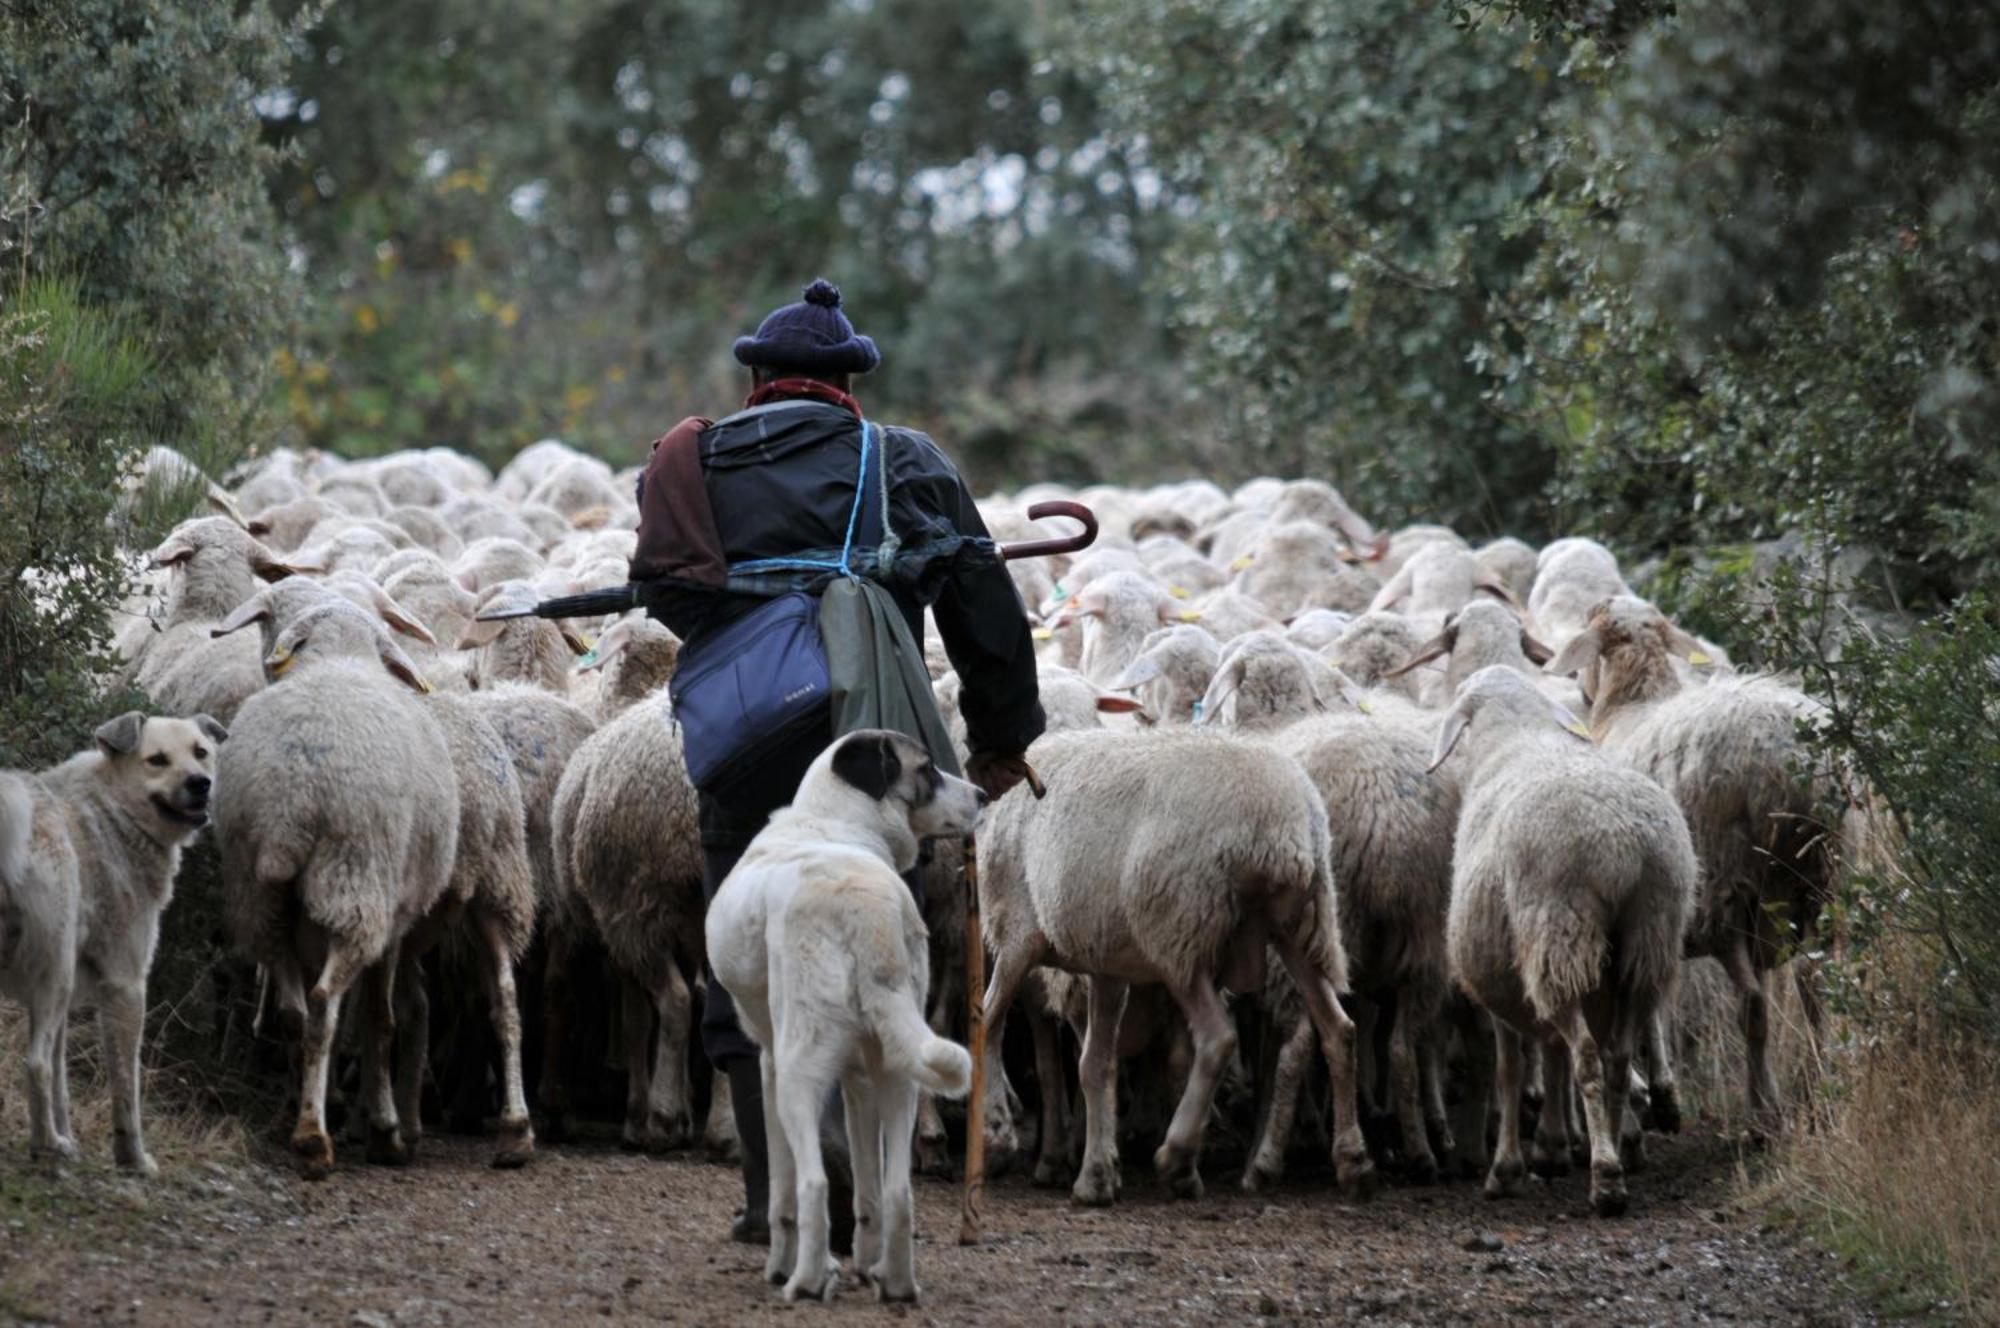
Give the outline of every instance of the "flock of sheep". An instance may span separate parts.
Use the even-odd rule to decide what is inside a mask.
[[[1041,497],[1076,497],[1098,512],[1102,537],[1074,559],[1009,564],[1037,630],[1048,734],[1028,753],[1050,792],[1002,799],[979,838],[993,1062],[984,1128],[990,1155],[1016,1156],[1034,1135],[1034,1176],[1096,1204],[1119,1193],[1119,1062],[1130,1057],[1128,1109],[1147,1105],[1146,1067],[1166,1066],[1171,1113],[1154,1164],[1177,1193],[1200,1193],[1199,1155],[1221,1085],[1251,1079],[1257,1104],[1246,1186],[1282,1176],[1295,1123],[1318,1116],[1315,1060],[1325,1060],[1333,1163],[1342,1186],[1363,1193],[1389,1164],[1417,1181],[1471,1169],[1496,1196],[1587,1156],[1593,1205],[1620,1212],[1645,1126],[1678,1128],[1671,1003],[1685,955],[1719,959],[1738,992],[1747,1049],[1744,1113],[1754,1132],[1782,1128],[1782,1104],[1768,1063],[1768,975],[1797,949],[1831,890],[1833,776],[1812,770],[1797,730],[1813,703],[1780,679],[1745,676],[1631,592],[1610,552],[1588,540],[1470,545],[1440,526],[1377,533],[1324,482],[1260,480],[1229,492],[1203,480],[1149,489],[1034,490],[981,503],[996,539],[1046,536],[1022,515]],[[260,1018],[300,1049],[296,1151],[308,1176],[335,1165],[325,1103],[346,1024],[361,1074],[351,1109],[372,1160],[406,1160],[420,1133],[430,1001],[481,992],[491,1033],[459,1023],[498,1124],[495,1164],[518,1165],[534,1150],[530,1103],[546,1139],[571,1113],[570,1027],[603,964],[618,984],[629,1145],[669,1149],[695,1137],[689,1039],[701,980],[702,897],[695,807],[666,693],[679,642],[649,620],[477,622],[482,611],[625,581],[637,516],[630,476],[552,440],[525,449],[497,474],[445,449],[360,461],[282,451],[264,458],[151,553],[120,655],[161,711],[221,720],[214,821],[231,935],[264,976]],[[935,1025],[948,1032],[964,1007],[964,907],[956,845],[941,845],[925,868]],[[1031,1032],[1037,1128],[999,1058],[1009,1009]],[[524,1074],[522,980],[532,964],[544,1056]],[[945,1125],[929,1103],[919,1121],[919,1158],[942,1163]],[[718,1075],[703,1133],[726,1147],[731,1118]],[[953,718],[958,682],[931,641],[940,707]],[[1524,1161],[1523,1104],[1537,1114]]]

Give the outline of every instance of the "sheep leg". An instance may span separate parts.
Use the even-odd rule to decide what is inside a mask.
[[[542,1057],[537,1089],[543,1124],[543,1137],[550,1142],[561,1142],[568,1135],[569,1087],[567,1068],[571,1030],[571,1003],[574,998],[572,972],[574,954],[565,932],[553,924],[546,933],[542,991]]]
[[[428,1064],[430,1021],[428,990],[420,956],[408,944],[404,946],[393,991],[395,1006],[395,1114],[402,1141],[412,1159],[422,1136],[422,1091]]]
[[[1395,1099],[1407,1174],[1416,1184],[1434,1184],[1438,1174],[1437,1160],[1431,1149],[1421,1101],[1418,1039],[1410,1001],[1398,1001],[1395,1008],[1390,1051],[1391,1088]]]
[[[945,1126],[934,1094],[920,1092],[917,1112],[915,1165],[920,1174],[949,1177],[955,1173]],[[953,1012],[963,1006],[959,980],[954,973],[934,974],[932,1004],[927,1020],[931,1029],[940,1036],[951,1037]]]
[[[1089,1012],[1079,1069],[1085,1104],[1085,1156],[1072,1190],[1072,1202],[1089,1206],[1107,1206],[1116,1200],[1120,1186],[1116,1094],[1118,1033],[1129,989],[1125,982],[1095,975],[1087,980]]]
[[[1462,998],[1454,998],[1452,1021],[1458,1029],[1464,1076],[1463,1090],[1453,1117],[1454,1158],[1459,1175],[1467,1179],[1481,1179],[1489,1171],[1489,1128],[1496,1116],[1496,1034],[1489,1016]]]
[[[1354,1024],[1342,1010],[1329,977],[1308,959],[1301,946],[1295,942],[1281,948],[1281,955],[1299,991],[1319,1038],[1329,1071],[1334,1119],[1332,1149],[1338,1183],[1349,1198],[1364,1198],[1373,1193],[1377,1178],[1361,1132],[1357,1110],[1357,1038]]]
[[[1745,941],[1737,941],[1721,957],[1725,968],[1739,995],[1739,1012],[1746,1048],[1746,1100],[1752,1141],[1760,1143],[1782,1132],[1777,1085],[1769,1064],[1769,1014],[1765,974],[1756,970]]]
[[[669,1146],[664,1138],[649,1131],[648,1115],[651,1084],[651,1053],[654,1041],[652,1000],[644,988],[633,978],[621,977],[619,981],[624,1064],[627,1076],[627,1104],[621,1140],[626,1149],[634,1151],[664,1151]]]
[[[742,1143],[737,1133],[733,1104],[733,1092],[728,1074],[718,1069],[712,1074],[709,1111],[703,1132],[703,1146],[713,1160],[734,1163],[742,1159]]]
[[[481,914],[479,923],[486,967],[489,1006],[502,1057],[503,1105],[498,1127],[498,1146],[491,1163],[498,1168],[514,1168],[525,1164],[533,1155],[533,1133],[525,1098],[522,1062],[523,1031],[513,958],[500,919],[490,914]]]
[[[1445,1098],[1445,1070],[1442,1045],[1445,1031],[1435,1015],[1419,1031],[1417,1037],[1417,1055],[1425,1128],[1435,1156],[1450,1158],[1458,1151]]]
[[[1382,1115],[1381,1096],[1378,1090],[1378,1061],[1376,1055],[1376,1028],[1379,1012],[1374,1002],[1366,998],[1350,997],[1350,1002],[1343,1005],[1343,1009],[1351,1008],[1350,1016],[1355,1026],[1357,1045],[1356,1055],[1358,1086],[1358,1102],[1365,1130],[1374,1129],[1373,1123]]]
[[[1281,1180],[1304,1080],[1314,1048],[1315,1032],[1312,1021],[1301,1010],[1277,1053],[1271,1076],[1269,1100],[1257,1145],[1240,1184],[1247,1193],[1275,1185]]]
[[[663,985],[652,993],[651,1011],[655,1033],[653,1060],[647,1102],[646,1126],[648,1137],[665,1140],[664,1147],[671,1149],[686,1147],[691,1140],[692,1126],[687,1057],[687,1046],[692,1025],[692,1003],[689,988],[677,965],[668,962]]]
[[[334,1146],[325,1129],[325,1104],[329,1071],[341,1000],[367,964],[363,953],[342,939],[331,938],[325,963],[315,984],[305,997],[306,1015],[302,1026],[300,1111],[292,1140],[293,1151],[298,1155],[303,1176],[312,1181],[326,1178],[334,1163]]]
[[[142,1074],[140,1061],[144,1019],[145,991],[143,978],[136,982],[105,983],[98,992],[108,1058],[114,1107],[114,1154],[118,1164],[148,1177],[157,1175],[158,1167],[145,1148],[141,1115]]]
[[[1521,1035],[1500,1020],[1493,1018],[1494,1062],[1493,1093],[1499,1116],[1498,1138],[1491,1167],[1484,1184],[1484,1195],[1491,1200],[1518,1194],[1526,1169],[1523,1161],[1521,1143],[1522,1089],[1525,1059]]]
[[[1023,980],[1042,954],[1040,945],[1022,945],[996,954],[982,1004],[985,1019],[989,1085],[996,1086],[1006,1083],[1000,1062],[1006,1016]],[[1005,1089],[986,1093],[984,1128],[988,1178],[1003,1173],[1008,1160],[1019,1150],[1018,1135],[1006,1105]]]
[[[776,1080],[777,1115],[793,1160],[797,1257],[782,1293],[791,1302],[802,1296],[830,1301],[837,1282],[838,1268],[829,1248],[829,1185],[824,1166],[819,1132],[821,1112],[834,1076],[833,1067],[824,1064],[827,1048],[808,1044],[787,1026],[778,1031],[778,1058],[785,1070]],[[774,1245],[778,1230],[773,1226]]]
[[[1571,1166],[1570,1153],[1569,1105],[1570,1101],[1569,1059],[1561,1043],[1544,1043],[1541,1059],[1542,1105],[1538,1117],[1534,1136],[1529,1146],[1529,1165],[1534,1174],[1546,1178],[1556,1178],[1568,1175]]]
[[[853,1267],[860,1276],[873,1282],[883,1256],[882,1131],[872,1078],[864,1069],[848,1071],[842,1078],[846,1130],[853,1187]]]
[[[763,1110],[769,1171],[767,1213],[770,1243],[765,1272],[767,1280],[780,1286],[789,1279],[797,1261],[798,1237],[796,1171],[794,1156],[778,1110],[776,1058],[770,1050],[760,1052]],[[812,1133],[817,1139],[817,1124]]]
[[[26,1072],[31,1153],[70,1160],[78,1154],[74,1143],[56,1116],[57,1080],[66,1076],[66,1063],[58,1058],[71,995],[64,986],[32,992],[28,1005],[30,1029],[26,1060]]]
[[[919,1292],[914,1276],[914,1201],[911,1180],[910,1142],[916,1110],[917,1089],[906,1080],[892,1079],[878,1083],[883,1155],[882,1194],[884,1221],[882,1262],[873,1273],[878,1295],[884,1301],[916,1302]]]
[[[1671,1009],[1664,1003],[1646,1023],[1644,1064],[1648,1090],[1645,1126],[1660,1133],[1671,1134],[1680,1132],[1682,1117],[1673,1057],[1674,1019]]]
[[[1206,1123],[1220,1077],[1237,1046],[1237,1032],[1211,980],[1200,976],[1191,983],[1176,988],[1173,993],[1187,1020],[1193,1043],[1193,1063],[1164,1141],[1153,1157],[1155,1168],[1177,1198],[1199,1198],[1204,1190],[1197,1167]]]
[[[412,1159],[399,1128],[398,1102],[390,1068],[396,1064],[400,1028],[395,1004],[400,948],[393,943],[385,955],[361,977],[364,1007],[361,1034],[364,1052],[362,1083],[366,1106],[366,1157],[372,1164],[405,1165]]]
[[[1613,1022],[1611,1035],[1603,1049],[1607,1080],[1607,1116],[1623,1169],[1628,1176],[1637,1174],[1645,1169],[1646,1162],[1639,1105],[1631,1101],[1628,1094],[1619,1090],[1620,1085],[1630,1082],[1634,1076],[1635,1045],[1638,1041],[1630,1017],[1622,1009]],[[1644,1021],[1650,1027],[1651,1019]]]
[[[1033,1184],[1044,1187],[1057,1187],[1067,1170],[1068,1122],[1066,1118],[1067,1084],[1060,1052],[1060,1031],[1054,1019],[1038,1010],[1029,1009],[1028,1020],[1033,1039],[1036,1075],[1040,1090],[1040,1124],[1037,1159],[1033,1173]]]
[[[1591,1204],[1600,1217],[1622,1216],[1627,1206],[1627,1195],[1612,1112],[1616,1109],[1606,1098],[1623,1096],[1626,1080],[1614,1077],[1608,1085],[1605,1060],[1600,1044],[1581,1008],[1573,1005],[1551,1022],[1568,1051],[1570,1069],[1582,1094],[1591,1158]],[[1549,1046],[1549,1063],[1558,1059],[1556,1046]],[[1545,1102],[1545,1111],[1558,1104],[1552,1100]],[[1624,1067],[1629,1076],[1629,1052]]]

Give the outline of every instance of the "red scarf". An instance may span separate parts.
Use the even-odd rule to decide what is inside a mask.
[[[863,417],[859,402],[854,396],[826,382],[805,377],[791,377],[772,381],[752,391],[744,403],[747,408],[782,400],[809,399],[837,406],[850,412],[858,419]]]

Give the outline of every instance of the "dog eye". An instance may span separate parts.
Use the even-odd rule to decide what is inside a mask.
[[[193,756],[197,761],[207,759],[209,753],[204,747],[196,746],[192,751]]]
[[[157,753],[147,758],[147,764],[154,767],[163,768],[170,764],[169,758],[164,753]]]

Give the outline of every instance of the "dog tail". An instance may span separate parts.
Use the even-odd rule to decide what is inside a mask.
[[[971,1059],[965,1048],[932,1032],[921,1016],[914,1000],[905,991],[879,988],[872,993],[868,1012],[888,1065],[933,1093],[954,1098],[964,1096],[970,1087]]]

